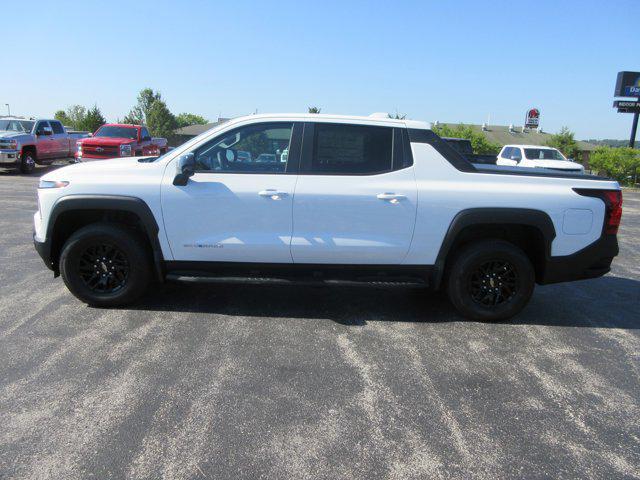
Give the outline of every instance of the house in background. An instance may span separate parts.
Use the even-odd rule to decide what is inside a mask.
[[[202,125],[191,125],[179,128],[174,131],[169,141],[170,146],[176,147],[189,140],[217,126],[230,120],[229,118],[218,117],[218,121]]]
[[[476,132],[481,134],[490,142],[498,144],[502,146],[509,144],[547,146],[552,136],[552,134],[536,129],[525,129],[521,126],[480,125],[472,124],[463,124],[464,126],[469,127]],[[590,155],[597,147],[597,145],[582,141],[576,141],[581,154],[580,158],[573,159],[588,168]],[[449,123],[443,123],[435,122],[439,125],[445,125],[454,128],[461,124]]]

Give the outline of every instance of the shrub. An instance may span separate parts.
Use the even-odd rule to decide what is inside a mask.
[[[640,150],[627,147],[615,148],[604,146],[599,147],[591,154],[589,163],[592,170],[610,177],[624,184],[633,184],[637,183],[640,172]]]

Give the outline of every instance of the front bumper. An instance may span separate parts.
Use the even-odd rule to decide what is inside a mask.
[[[547,284],[601,277],[610,271],[610,267],[614,257],[618,255],[619,249],[616,235],[611,235],[603,234],[596,242],[573,254],[565,256],[556,257],[552,257],[546,262],[543,275],[540,284]]]
[[[34,231],[33,237],[33,241],[35,249],[47,267],[52,270],[57,274],[57,272],[53,264],[51,257],[51,245],[50,241],[46,240],[42,242],[37,239]]]
[[[20,160],[20,150],[10,150],[2,149],[0,152],[0,167],[15,167],[19,166]]]

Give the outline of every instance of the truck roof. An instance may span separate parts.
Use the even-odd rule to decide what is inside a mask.
[[[552,149],[557,150],[557,148],[549,146],[543,145],[534,145],[514,144],[508,144],[503,147],[518,147],[525,148],[546,149]]]
[[[388,126],[405,126],[409,128],[429,129],[428,122],[409,120],[388,118],[377,116],[381,114],[373,114],[376,116],[355,116],[327,114],[291,113],[282,113],[249,115],[235,118],[228,122],[233,123],[251,119],[271,120],[280,121],[317,121],[319,120],[327,122],[334,121],[340,123],[351,123],[371,125],[376,124]]]

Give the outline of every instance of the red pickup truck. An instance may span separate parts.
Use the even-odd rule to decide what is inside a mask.
[[[92,137],[76,141],[75,159],[79,161],[136,156],[158,156],[167,152],[167,140],[163,138],[152,138],[145,126],[125,124],[104,124],[96,131]]]

